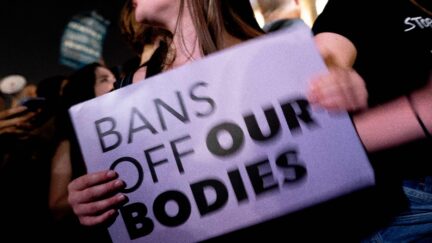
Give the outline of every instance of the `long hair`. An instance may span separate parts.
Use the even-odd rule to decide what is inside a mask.
[[[96,80],[96,75],[95,73],[97,68],[103,66],[98,63],[92,63],[86,65],[80,69],[71,74],[68,81],[64,88],[63,93],[63,97],[65,108],[69,108],[74,105],[82,102],[96,97],[94,89],[95,84]]]
[[[123,6],[120,12],[120,18],[119,25],[122,36],[126,40],[137,55],[140,55],[143,49],[146,39],[142,35],[144,30],[142,24],[135,20],[134,11],[133,7],[132,0],[127,0]]]
[[[64,138],[73,139],[74,137],[73,127],[69,116],[68,109],[74,105],[91,99],[96,97],[94,90],[96,76],[95,72],[98,67],[103,66],[98,63],[92,63],[86,65],[73,73],[67,78],[67,83],[63,89],[63,93],[61,99],[61,108],[59,116],[57,118],[57,126],[61,128],[58,132],[60,138]]]
[[[194,0],[182,0],[182,2],[187,1],[188,6],[190,6],[190,11],[194,25],[197,31],[198,39],[202,52],[205,55],[215,52],[224,48],[223,43],[224,34],[225,30],[229,34],[242,40],[247,40],[260,35],[263,33],[254,16],[253,10],[249,0],[202,0],[198,1]],[[179,12],[183,12],[181,8]]]
[[[181,27],[182,16],[185,6],[189,6],[189,10],[197,35],[199,46],[203,55],[207,55],[224,48],[224,32],[242,40],[247,40],[261,35],[263,32],[256,20],[249,0],[181,0],[177,25],[175,31],[181,33]],[[153,73],[158,73],[175,60],[174,50],[170,49],[174,33],[162,28],[143,23],[137,23],[134,17],[133,10],[132,1],[128,0],[123,7],[121,15],[121,31],[133,48],[141,53],[145,44],[158,41],[160,47],[155,52],[147,64],[157,71],[148,70]]]
[[[137,22],[135,18],[134,9],[132,0],[126,0],[126,1],[121,10],[120,15],[119,27],[122,35],[132,48],[138,56],[141,56],[143,49],[145,45],[153,43],[157,40],[162,40],[167,43],[170,43],[172,39],[172,33],[167,30],[144,23]]]

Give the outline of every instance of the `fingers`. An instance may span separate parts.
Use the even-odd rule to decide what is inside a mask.
[[[3,119],[9,116],[11,116],[17,114],[26,110],[28,108],[24,106],[19,106],[17,107],[16,107],[8,109],[1,111],[0,112],[0,119]]]
[[[80,215],[84,217],[93,216],[99,216],[102,212],[102,214],[111,209],[117,208],[115,207],[119,205],[120,205],[127,200],[125,195],[124,195],[120,193],[110,197],[102,200],[81,204],[77,205],[74,209],[75,214]]]
[[[15,127],[11,126],[9,127],[1,127],[0,130],[0,134],[16,133],[19,134],[24,132],[20,130]]]
[[[353,70],[337,68],[339,69],[332,69],[329,73],[318,76],[311,81],[308,97],[310,103],[323,107],[330,110],[344,110],[353,111],[365,108],[367,107],[367,91],[363,79]]]
[[[26,110],[27,108],[23,106],[19,106],[21,107],[17,107],[5,110],[0,112],[0,125],[1,133],[9,133],[18,132],[23,129],[27,129],[31,128],[31,124],[27,123],[36,113],[32,112],[27,113],[17,117],[12,118],[8,118],[9,116],[14,115]]]
[[[351,111],[359,110],[367,108],[367,104],[368,94],[364,80],[362,79],[358,73],[353,70],[347,70],[347,80],[351,80],[352,85],[346,85],[347,87],[347,91],[345,94],[345,100],[352,101],[349,104],[348,110]]]
[[[94,186],[92,186],[81,191],[77,191],[78,194],[79,192],[79,197],[75,198],[71,198],[71,203],[86,203],[95,201],[117,192],[124,188],[125,187],[125,183],[123,181],[119,180],[114,180],[109,182]],[[73,201],[76,200],[78,201]]]
[[[106,222],[111,218],[117,215],[117,211],[113,209],[110,210],[100,215],[96,216],[87,216],[79,217],[79,220],[82,225],[88,226],[92,226],[100,224],[104,222]]]
[[[99,224],[106,221],[117,213],[116,212],[115,208],[127,201],[126,196],[118,192],[125,187],[125,183],[121,180],[116,178],[118,177],[115,171],[103,171],[85,175],[78,178],[71,182],[68,187],[68,200],[74,212],[80,220],[81,224],[87,225],[89,226]]]
[[[19,127],[30,126],[30,124],[24,124],[33,117],[37,113],[31,112],[30,112],[26,114],[15,118],[4,120],[2,121],[4,126],[15,126]]]
[[[20,135],[29,134],[29,129],[31,129],[32,125],[28,123],[23,123],[19,122],[22,120],[18,120],[12,119],[11,120],[7,120],[1,121],[0,119],[0,134],[15,134]]]
[[[115,171],[109,170],[111,171],[104,171],[87,174],[76,179],[71,182],[68,187],[68,190],[72,191],[79,190],[83,190],[88,188],[114,179],[117,178],[117,174]]]
[[[323,77],[317,81],[320,81],[314,84],[311,89],[312,91],[312,96],[311,98],[314,103],[323,107],[327,109],[334,110],[341,110],[350,109],[353,105],[354,101],[350,97],[350,89],[342,82],[338,82],[337,80],[333,80],[333,78],[330,73],[330,75]]]

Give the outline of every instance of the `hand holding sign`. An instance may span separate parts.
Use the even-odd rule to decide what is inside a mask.
[[[68,200],[79,219],[81,224],[88,226],[96,225],[105,222],[117,213],[116,212],[115,207],[117,207],[126,201],[126,197],[120,193],[116,193],[125,187],[124,182],[118,179],[118,176],[115,171],[103,171],[99,172],[93,173],[77,178],[68,185],[69,196]]]
[[[312,104],[316,104],[329,110],[334,110],[338,111],[342,110],[355,111],[367,108],[367,99],[368,95],[364,80],[352,69],[333,67],[324,74],[315,77],[311,82],[310,89],[308,95],[308,99]]]
[[[315,73],[324,72],[325,68],[313,44],[310,32],[305,26],[297,25],[289,31],[269,35],[163,74],[74,107],[70,110],[86,162],[90,172],[114,168],[126,183],[128,203],[120,208],[120,215],[109,229],[114,242],[135,239],[154,241],[199,241],[295,211],[373,184],[373,174],[347,114],[330,116],[325,112],[313,112],[304,97],[308,81]],[[81,221],[88,225],[97,224],[113,215],[111,209],[122,201],[122,197],[112,196],[121,189],[105,173],[85,176],[72,183],[69,199]],[[102,176],[96,183],[91,182],[94,176]]]

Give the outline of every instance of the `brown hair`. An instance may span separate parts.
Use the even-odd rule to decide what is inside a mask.
[[[121,34],[137,54],[141,55],[145,44],[153,43],[157,38],[161,38],[168,42],[172,38],[172,34],[165,30],[158,28],[142,23],[136,21],[134,13],[134,9],[132,0],[127,0],[123,6],[120,13],[120,19],[119,23]]]
[[[186,4],[190,6],[189,10],[195,27],[197,31],[197,37],[203,55],[207,55],[224,48],[224,32],[242,40],[247,40],[261,35],[263,32],[254,18],[253,10],[249,0],[181,0],[179,14],[176,30],[177,32],[182,20],[181,12],[182,14]],[[132,1],[128,0],[125,4],[121,16],[121,26],[122,32],[131,45],[141,54],[144,44],[148,43],[152,43],[157,40],[162,42],[162,50],[156,51],[154,55],[160,56],[152,59],[161,62],[155,66],[161,66],[161,71],[164,65],[168,65],[174,61],[175,57],[172,57],[172,52],[168,48],[172,40],[173,33],[163,29],[145,24],[137,23],[134,17],[133,10]]]
[[[199,1],[193,0],[186,0],[191,7],[190,9],[194,24],[197,31],[199,42],[204,55],[209,54],[218,50],[223,49],[223,32],[225,31],[231,35],[240,39],[245,40],[253,38],[262,34],[262,31],[255,19],[249,0],[203,0]]]
[[[132,0],[127,0],[123,6],[120,13],[120,18],[119,25],[122,36],[123,36],[137,54],[141,54],[144,44],[144,38],[142,37],[143,29],[140,23],[135,20],[134,11],[132,3]]]

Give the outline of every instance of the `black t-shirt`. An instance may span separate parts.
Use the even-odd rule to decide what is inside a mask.
[[[365,80],[369,94],[369,105],[374,106],[391,100],[397,97],[405,95],[416,89],[425,85],[432,68],[432,16],[419,8],[408,0],[380,1],[374,1],[366,0],[360,1],[330,0],[322,14],[317,19],[313,27],[314,33],[331,32],[340,34],[348,38],[356,46],[358,54],[354,67]],[[369,155],[372,161],[378,168],[382,166],[384,170],[394,172],[406,178],[432,174],[430,159],[431,155],[430,150],[432,146],[431,142],[425,139],[420,140],[391,149]],[[392,121],[388,121],[390,126]]]
[[[318,17],[313,28],[314,33],[327,32],[333,32],[343,35],[352,41],[358,50],[358,56],[354,67],[364,78],[368,88],[370,99],[370,105],[375,105],[405,94],[425,84],[427,80],[427,74],[431,71],[432,59],[432,17],[407,0],[383,1],[360,1],[330,0],[324,12]]]

